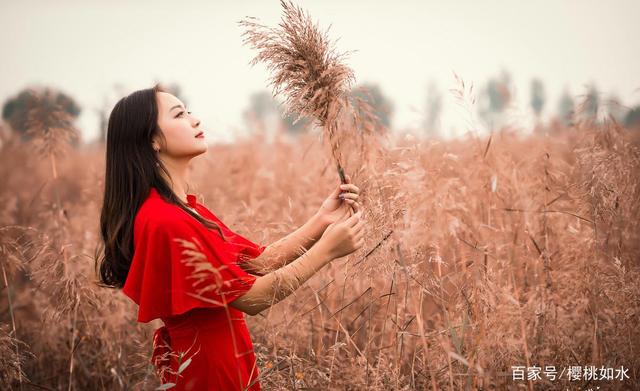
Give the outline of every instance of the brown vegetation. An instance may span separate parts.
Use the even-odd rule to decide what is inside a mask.
[[[370,216],[366,248],[326,268],[292,296],[256,317],[248,318],[266,390],[311,387],[342,389],[404,389],[475,388],[506,383],[511,365],[589,365],[630,368],[631,380],[606,383],[626,389],[637,383],[639,340],[638,327],[639,267],[638,146],[629,140],[630,132],[610,122],[603,125],[578,125],[546,136],[524,138],[506,129],[488,139],[413,143],[401,138],[367,139],[367,149],[358,144],[358,139],[345,138],[346,167],[359,167],[349,174],[362,190],[362,205]],[[119,292],[96,287],[92,260],[98,247],[98,215],[101,198],[104,152],[99,146],[91,150],[73,150],[57,161],[35,153],[32,144],[9,140],[0,152],[4,185],[0,194],[0,250],[2,254],[2,376],[3,388],[33,383],[51,389],[123,389],[138,384],[156,385],[149,362],[151,333],[158,324],[138,325],[135,321],[136,307]],[[194,163],[192,178],[203,203],[234,229],[259,243],[268,243],[295,229],[311,215],[338,179],[314,135],[306,135],[294,144],[261,145],[260,136],[231,146],[214,146]]]

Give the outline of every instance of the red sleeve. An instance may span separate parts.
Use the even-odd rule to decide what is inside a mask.
[[[209,231],[196,225],[201,223],[178,219],[167,221],[148,221],[142,224],[134,234],[134,254],[123,292],[139,305],[138,322],[147,322],[156,318],[181,314],[195,307],[223,307],[248,291],[257,278],[247,273],[240,267],[229,260],[217,238],[211,237],[219,233]]]
[[[267,246],[260,245],[253,242],[236,233],[235,242],[238,247],[238,256],[237,260],[239,264],[249,259],[252,259],[257,257],[263,253],[266,247]]]
[[[227,225],[208,209],[203,206],[199,209],[202,212],[221,226],[221,228],[225,233],[225,235],[229,235],[230,247],[230,251],[233,257],[236,261],[239,264],[249,259],[253,259],[262,254],[267,247],[253,242],[232,230]]]

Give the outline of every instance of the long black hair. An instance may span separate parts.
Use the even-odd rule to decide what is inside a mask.
[[[133,255],[133,229],[135,216],[149,192],[151,187],[155,187],[160,195],[167,201],[176,205],[191,215],[208,228],[216,229],[223,239],[227,241],[219,225],[190,210],[185,204],[173,191],[161,174],[163,171],[167,178],[171,178],[166,168],[158,157],[152,146],[152,138],[157,135],[164,139],[162,132],[158,125],[158,106],[156,94],[160,92],[167,92],[160,84],[156,84],[151,88],[138,90],[121,99],[115,104],[108,121],[106,147],[106,167],[103,204],[100,219],[100,226],[104,249],[96,259],[96,271],[99,267],[99,281],[103,287],[122,288],[129,271]]]

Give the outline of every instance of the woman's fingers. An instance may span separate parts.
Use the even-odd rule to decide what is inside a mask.
[[[356,212],[360,209],[361,205],[356,201],[349,199],[347,199],[343,201],[347,202],[346,203],[355,209]]]
[[[332,197],[335,198],[339,198],[343,191],[341,187],[341,185],[338,185],[331,194]]]
[[[364,231],[364,227],[365,223],[364,219],[360,219],[356,225],[353,228],[356,233],[363,231]]]
[[[355,213],[348,219],[346,223],[347,227],[352,228],[355,226],[360,219],[362,214],[362,211],[359,211]]]
[[[347,191],[359,194],[360,190],[356,185],[348,183],[349,184],[341,184],[339,187],[342,191],[347,192]]]
[[[339,198],[346,199],[350,199],[357,200],[359,197],[357,193],[345,192],[344,192],[339,195]]]
[[[357,200],[349,199],[345,199],[344,201],[349,204],[359,203],[358,202]]]
[[[350,199],[344,201],[349,205],[350,205],[355,208],[358,208],[359,210],[360,204],[358,202]]]
[[[351,207],[349,209],[353,208],[353,210],[356,214],[361,209],[360,204],[354,201],[350,200],[347,201]]]

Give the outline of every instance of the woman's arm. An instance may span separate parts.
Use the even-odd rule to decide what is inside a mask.
[[[265,275],[284,266],[297,259],[305,253],[318,241],[329,224],[320,214],[316,213],[303,225],[291,233],[266,247],[262,254],[258,257],[240,263],[240,266],[249,273],[261,276]]]
[[[333,225],[325,231],[315,245],[291,263],[260,277],[256,278],[249,290],[242,295],[233,299],[229,305],[250,315],[255,315],[277,303],[295,291],[312,276],[335,258],[340,258],[353,252],[362,247],[364,240],[364,220],[360,220],[362,213],[358,212],[350,217],[345,214],[337,225]]]
[[[288,296],[301,286],[305,282],[325,265],[333,260],[336,255],[327,247],[326,242],[320,241],[317,246],[313,247],[289,264],[285,266],[257,278],[250,290],[230,303],[229,305],[252,316],[257,314]]]

